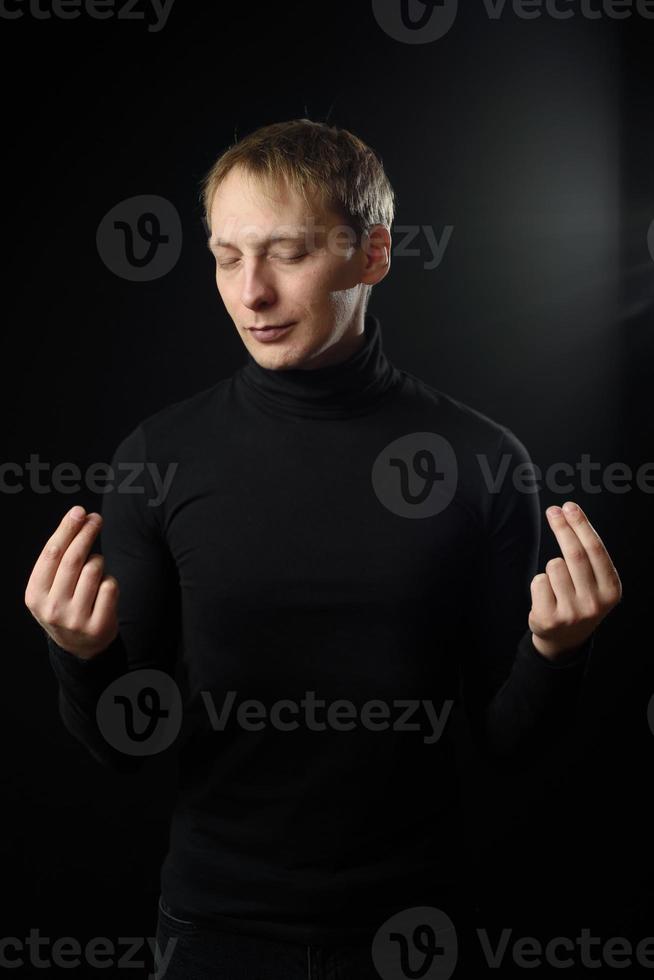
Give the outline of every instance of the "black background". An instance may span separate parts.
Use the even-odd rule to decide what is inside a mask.
[[[381,30],[368,3],[222,5],[176,0],[165,28],[155,33],[144,20],[38,19],[24,5],[21,19],[0,18],[3,130],[4,459],[24,465],[33,452],[47,463],[109,461],[114,447],[141,418],[228,375],[243,361],[243,347],[218,295],[200,218],[199,183],[213,161],[235,139],[269,122],[306,116],[349,128],[378,151],[397,194],[396,224],[454,228],[441,265],[427,271],[424,236],[410,243],[421,255],[394,257],[390,274],[373,292],[370,309],[380,317],[386,353],[393,362],[513,429],[543,470],[556,461],[640,464],[654,460],[652,409],[654,261],[646,237],[654,217],[653,22],[640,16],[525,20],[509,10],[493,21],[480,1],[466,5],[448,35],[430,44],[404,45]],[[653,498],[633,483],[629,493],[541,492],[541,508],[571,498],[582,504],[622,575],[624,599],[599,628],[578,731],[530,772],[500,781],[469,758],[465,766],[469,851],[480,926],[487,922],[546,939],[589,927],[602,937],[654,935],[651,783],[654,778],[654,742],[646,711],[654,689],[651,615]],[[44,640],[22,599],[27,579],[44,541],[74,502],[98,510],[102,500],[91,492],[39,494],[28,487],[1,497],[4,550],[3,737],[0,935],[26,937],[32,927],[49,936],[152,936],[175,774],[170,758],[158,758],[138,777],[103,771],[61,726]],[[130,282],[107,269],[95,244],[101,218],[119,201],[141,194],[159,194],[175,205],[184,226],[181,257],[170,273],[149,283]],[[541,567],[559,551],[544,517]]]

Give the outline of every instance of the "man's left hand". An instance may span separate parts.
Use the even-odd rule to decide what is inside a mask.
[[[563,510],[551,506],[546,512],[551,527],[559,543],[563,556],[548,560],[545,572],[535,575],[530,585],[532,601],[528,622],[533,644],[542,655],[553,660],[565,654],[566,658],[580,648],[610,611],[622,599],[622,585],[617,571],[601,539],[579,506],[567,501]]]

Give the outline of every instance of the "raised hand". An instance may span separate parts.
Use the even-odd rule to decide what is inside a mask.
[[[530,584],[532,605],[528,620],[534,646],[544,656],[554,659],[563,654],[569,654],[580,647],[622,597],[622,585],[617,571],[601,539],[579,506],[570,501],[564,504],[564,508],[550,507],[546,512],[550,525],[560,545],[562,556],[549,560],[544,572],[535,576]]]
[[[102,525],[102,516],[96,513],[86,515],[83,507],[75,506],[65,516],[45,545],[35,564],[26,587],[25,603],[33,616],[59,646],[82,659],[89,659],[108,647],[118,632],[117,607],[119,587],[115,576],[103,576],[104,558],[95,552],[89,558],[89,551]]]

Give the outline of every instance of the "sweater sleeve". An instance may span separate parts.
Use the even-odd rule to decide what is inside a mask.
[[[527,624],[531,603],[530,582],[538,570],[541,524],[541,511],[533,464],[525,447],[509,429],[503,426],[497,459],[491,461],[493,474],[502,473],[501,460],[507,453],[510,457],[505,479],[490,494],[480,565],[471,584],[471,595],[466,614],[465,639],[462,661],[462,690],[473,737],[487,759],[524,759],[543,749],[554,739],[564,737],[575,716],[594,641],[593,634],[578,651],[557,661],[549,660],[537,651]]]
[[[105,564],[104,573],[116,575],[120,587],[118,610],[119,632],[111,644],[92,659],[84,660],[58,646],[45,631],[49,661],[59,684],[58,703],[60,716],[65,727],[100,763],[119,772],[134,772],[141,768],[144,758],[123,753],[105,740],[96,720],[97,702],[109,684],[129,671],[147,667],[163,670],[173,677],[180,640],[179,584],[176,567],[165,542],[162,529],[162,502],[158,500],[147,464],[146,435],[140,424],[118,445],[111,462],[112,482],[104,496],[101,510],[103,521],[100,537]]]

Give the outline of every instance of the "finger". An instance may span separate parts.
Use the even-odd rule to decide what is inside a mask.
[[[597,590],[598,584],[586,548],[578,535],[559,508],[557,512],[552,508],[548,508],[546,513],[551,527],[557,539],[575,591],[579,594]]]
[[[104,557],[98,554],[92,554],[81,569],[72,599],[72,603],[78,616],[84,621],[88,621],[91,617],[99,585],[103,577],[104,565]]]
[[[545,567],[552,591],[556,601],[556,613],[567,616],[573,612],[575,607],[576,591],[567,564],[561,556],[548,561]]]
[[[538,618],[546,621],[554,618],[556,611],[556,597],[553,591],[548,575],[544,573],[540,573],[533,578],[530,586],[532,601],[532,613],[536,614]]]
[[[98,632],[110,622],[114,614],[115,604],[119,594],[119,587],[117,579],[113,576],[108,575],[101,582],[98,588],[95,601],[89,623],[89,627],[92,632]]]
[[[86,515],[83,507],[77,505],[67,512],[53,534],[46,542],[33,568],[27,584],[25,594],[30,603],[45,598],[48,594],[55,576],[60,559],[69,543],[82,527],[83,519]]]
[[[73,596],[81,571],[88,557],[93,542],[99,531],[102,521],[99,514],[88,515],[81,528],[73,538],[60,559],[50,591],[51,599],[71,600]]]
[[[617,571],[604,544],[579,505],[575,504],[575,509],[563,511],[566,521],[577,536],[584,547],[596,581],[600,590],[604,591],[613,588],[619,579]]]

